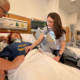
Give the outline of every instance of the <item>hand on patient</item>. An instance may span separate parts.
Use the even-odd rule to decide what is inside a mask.
[[[25,47],[25,52],[27,53],[33,49],[33,46],[32,45],[30,46]]]
[[[6,43],[8,39],[7,37],[3,36],[0,37],[0,42],[4,41],[4,43]]]
[[[24,60],[24,55],[20,55],[22,56],[18,56],[12,61],[14,68],[17,68]]]
[[[57,60],[55,61],[59,62],[60,58],[61,57],[57,56],[52,59]]]

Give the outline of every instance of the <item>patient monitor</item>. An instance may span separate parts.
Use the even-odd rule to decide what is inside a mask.
[[[52,53],[50,49],[47,44],[46,37],[44,37],[44,38],[40,44],[41,48],[46,52]],[[35,34],[35,38],[38,39],[40,36],[42,32],[40,28],[38,26],[38,28]]]
[[[44,27],[47,26],[47,22],[45,21],[43,21],[31,20],[31,32],[36,32],[36,31],[38,27],[39,27],[42,31]]]

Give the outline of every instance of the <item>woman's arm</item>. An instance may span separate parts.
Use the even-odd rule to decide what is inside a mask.
[[[65,49],[65,41],[61,41],[61,47],[59,53],[60,54],[62,55]]]
[[[24,55],[22,55],[17,57],[12,61],[12,62],[2,58],[0,58],[0,70],[8,70],[13,69],[19,66],[24,60]]]
[[[40,44],[40,43],[43,39],[44,38],[44,34],[42,32],[40,36],[40,37],[35,41],[33,45],[31,45],[33,48],[39,44]]]
[[[40,44],[40,43],[43,39],[44,38],[44,34],[42,32],[40,36],[36,41],[35,41],[33,45],[25,47],[25,51],[26,53],[30,51],[39,44]]]
[[[58,54],[62,55],[64,51],[65,47],[65,41],[61,41],[61,46],[60,50]],[[60,57],[57,55],[57,56],[53,58],[57,61],[61,60],[60,59]]]

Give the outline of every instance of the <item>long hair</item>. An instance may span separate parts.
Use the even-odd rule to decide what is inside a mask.
[[[17,32],[13,32],[11,33],[7,36],[8,40],[7,42],[9,45],[13,43],[13,41],[11,41],[11,37],[13,33],[16,33],[20,35],[20,38],[22,38],[20,34],[20,33]]]
[[[58,39],[61,37],[62,37],[63,33],[67,33],[66,32],[62,27],[62,23],[60,17],[57,13],[53,12],[48,14],[47,18],[50,17],[54,20],[53,29],[54,32],[57,40]]]

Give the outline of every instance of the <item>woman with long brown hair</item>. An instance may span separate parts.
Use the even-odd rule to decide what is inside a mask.
[[[63,62],[62,54],[63,54],[65,47],[65,33],[66,33],[64,29],[62,27],[62,23],[60,17],[57,13],[54,12],[50,13],[49,13],[47,17],[47,25],[49,26],[45,27],[44,28],[40,36],[35,42],[33,45],[25,47],[25,51],[28,52],[26,51],[31,50],[36,46],[43,40],[44,36],[45,34],[46,36],[46,38],[47,44],[50,49],[55,56],[54,58],[56,61],[60,61]]]

